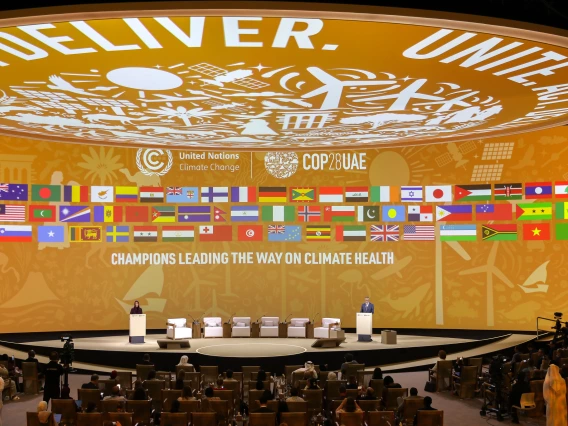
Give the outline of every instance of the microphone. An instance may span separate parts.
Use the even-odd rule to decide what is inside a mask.
[[[283,324],[286,324],[288,319],[290,318],[292,314],[289,314],[284,321]]]
[[[313,320],[312,319],[312,323],[315,323],[315,320],[319,314],[319,313],[320,312],[316,313]]]
[[[264,314],[256,320],[256,323],[258,323],[262,317],[266,316],[266,314]]]
[[[195,320],[192,315],[188,313],[188,314],[191,318],[194,325],[195,324],[199,322]]]
[[[232,323],[232,319],[236,313],[232,313],[234,314],[231,314],[230,318],[228,319],[227,324],[231,324]]]

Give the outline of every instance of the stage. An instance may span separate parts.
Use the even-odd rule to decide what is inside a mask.
[[[345,342],[336,348],[312,348],[315,339],[287,338],[227,338],[189,339],[190,349],[159,349],[157,341],[165,338],[165,334],[148,334],[144,344],[130,344],[126,334],[101,334],[90,337],[74,332],[75,368],[86,371],[107,371],[113,369],[133,369],[135,364],[141,361],[143,353],[150,353],[153,361],[159,370],[171,370],[182,354],[187,354],[194,365],[217,365],[221,368],[231,368],[238,371],[242,365],[261,365],[268,371],[280,373],[286,365],[298,365],[310,360],[317,364],[328,364],[331,369],[339,368],[347,352],[353,353],[356,360],[369,367],[380,366],[390,370],[407,370],[420,369],[433,363],[440,349],[445,349],[450,358],[458,356],[477,356],[503,350],[532,339],[533,335],[517,334],[499,334],[488,337],[451,337],[446,335],[430,336],[399,333],[396,345],[382,344],[380,334],[373,335],[373,342],[357,342],[357,334],[347,333]],[[34,349],[40,355],[46,356],[53,350],[62,350],[61,340],[52,338],[40,340],[25,339],[26,335],[21,335],[11,341],[2,336],[0,351],[10,353],[18,351],[23,358],[29,349]]]

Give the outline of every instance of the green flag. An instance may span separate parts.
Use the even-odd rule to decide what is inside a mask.
[[[295,221],[295,206],[262,206],[262,221],[281,222],[290,222]]]
[[[34,184],[32,187],[32,201],[52,201],[56,202],[61,201],[61,185],[38,185]]]
[[[557,223],[555,224],[556,232],[556,240],[568,240],[568,223]]]

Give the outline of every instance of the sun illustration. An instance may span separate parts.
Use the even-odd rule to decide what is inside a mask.
[[[113,156],[113,148],[110,148],[107,152],[103,146],[99,150],[98,154],[93,147],[89,148],[90,155],[82,154],[82,157],[85,162],[78,163],[78,166],[89,171],[85,175],[86,179],[90,177],[93,184],[97,179],[100,185],[105,185],[107,181],[111,181],[117,178],[115,171],[123,167],[123,164],[119,162],[120,155]]]

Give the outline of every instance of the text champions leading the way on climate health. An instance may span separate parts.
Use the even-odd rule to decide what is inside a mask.
[[[395,261],[394,252],[345,252],[333,253],[311,252],[302,253],[288,252],[204,252],[190,253],[111,253],[111,265],[204,265],[227,264],[273,264],[306,265],[390,265]]]

